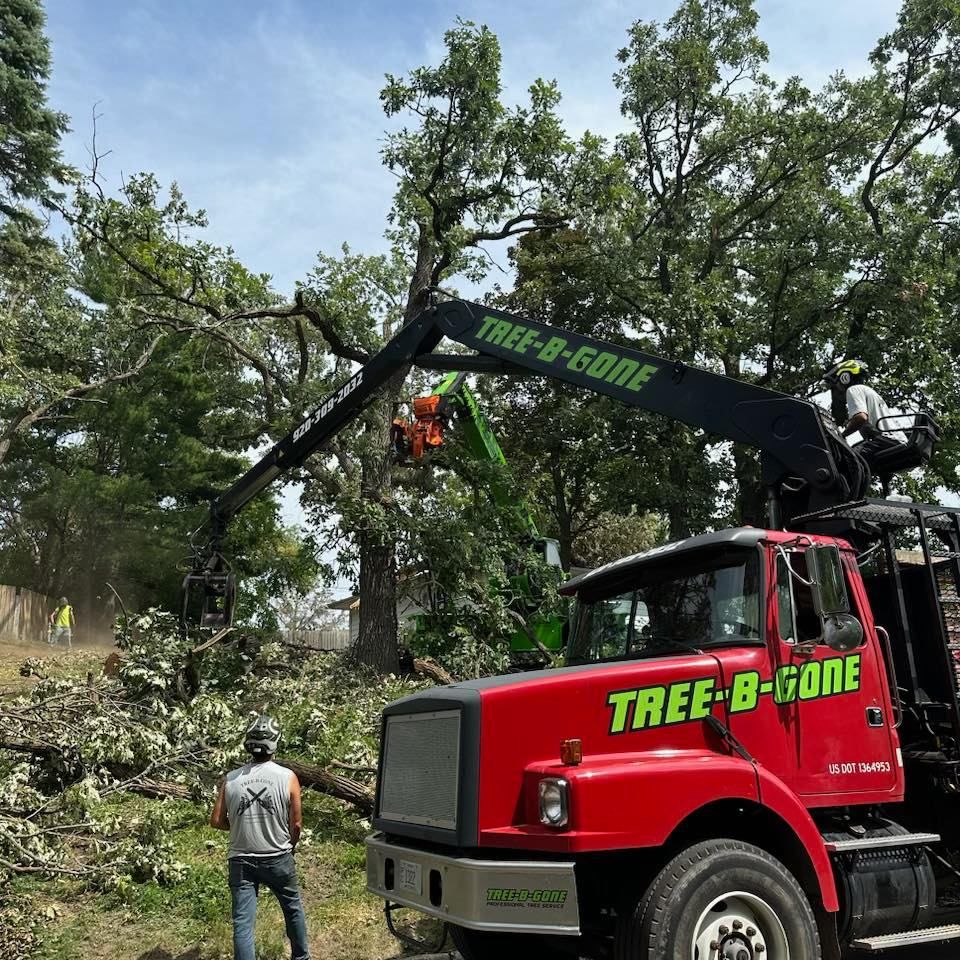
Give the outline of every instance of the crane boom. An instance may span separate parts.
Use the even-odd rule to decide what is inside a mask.
[[[187,578],[203,579],[208,591],[226,562],[220,552],[228,521],[248,502],[281,475],[296,468],[358,416],[392,378],[403,375],[411,364],[437,369],[549,376],[681,422],[728,440],[760,449],[763,483],[768,492],[771,527],[782,526],[782,504],[789,502],[788,516],[827,508],[862,496],[869,482],[869,472],[814,404],[773,390],[468,301],[450,300],[429,306],[401,329],[384,347],[211,504],[211,539],[208,557]],[[475,356],[431,356],[443,337],[477,351]],[[226,619],[212,613],[205,622],[217,626]],[[784,497],[782,484],[793,479],[793,491]]]

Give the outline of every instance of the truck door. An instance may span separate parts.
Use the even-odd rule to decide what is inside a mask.
[[[811,806],[882,801],[880,794],[896,792],[900,782],[899,755],[886,686],[886,676],[865,595],[859,588],[854,557],[844,558],[851,611],[864,626],[865,641],[858,649],[842,654],[819,642],[822,624],[815,610],[803,548],[784,549],[771,544],[768,567],[767,645],[757,652],[755,680],[732,681],[729,705],[731,730],[763,766],[782,779]],[[749,686],[757,683],[756,708],[737,714]]]

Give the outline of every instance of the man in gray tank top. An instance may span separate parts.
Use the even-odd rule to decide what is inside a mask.
[[[252,762],[230,772],[221,785],[210,821],[212,827],[230,832],[228,859],[235,960],[255,960],[254,933],[258,892],[261,884],[270,889],[280,903],[292,952],[292,960],[309,960],[305,919],[296,873],[293,852],[300,837],[302,827],[300,785],[296,775],[273,761],[280,738],[280,728],[272,717],[260,716],[246,731],[244,746],[253,756]]]

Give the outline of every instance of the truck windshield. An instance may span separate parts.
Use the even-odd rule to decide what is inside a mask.
[[[573,663],[681,652],[685,649],[760,642],[760,565],[757,550],[728,550],[688,556],[681,562],[650,563],[629,576],[628,586],[621,580],[613,593],[579,598],[568,653],[568,661]]]

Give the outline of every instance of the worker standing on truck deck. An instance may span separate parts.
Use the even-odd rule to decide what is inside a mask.
[[[48,635],[48,642],[52,645],[59,645],[61,638],[65,639],[68,649],[72,649],[72,629],[75,624],[75,618],[73,610],[66,597],[61,597],[57,608],[50,614],[49,621],[52,628]]]
[[[252,761],[230,772],[221,785],[209,823],[217,829],[229,831],[228,872],[232,903],[233,938],[235,960],[255,960],[254,934],[259,886],[264,885],[277,897],[283,912],[293,960],[309,960],[305,916],[298,884],[293,852],[300,838],[302,826],[300,785],[295,773],[273,761],[280,738],[280,726],[270,716],[261,716],[252,723],[245,734],[244,747],[253,757]]]
[[[838,392],[844,397],[848,419],[842,431],[845,438],[858,433],[865,439],[853,447],[873,471],[877,454],[906,444],[906,437],[902,430],[891,429],[895,421],[903,422],[903,416],[892,415],[887,405],[879,393],[866,383],[870,371],[863,361],[852,359],[834,364],[824,376],[824,381],[832,391]]]

